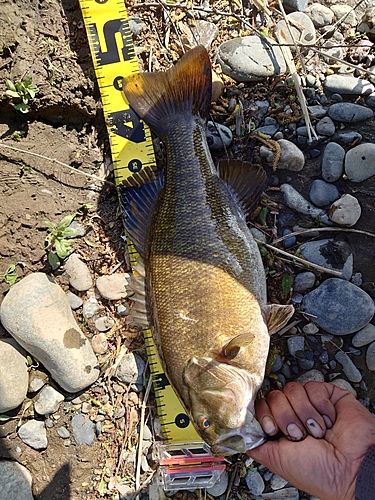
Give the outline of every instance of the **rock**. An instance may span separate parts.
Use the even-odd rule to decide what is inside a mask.
[[[329,142],[325,148],[322,159],[322,176],[324,180],[331,183],[336,181],[342,176],[344,168],[344,164],[345,150],[338,144],[334,142]]]
[[[266,243],[267,241],[267,239],[264,233],[258,229],[254,227],[250,229],[251,232],[254,237],[255,238],[259,239],[261,242]]]
[[[353,336],[352,343],[355,347],[361,347],[367,345],[372,342],[375,341],[375,327],[373,324],[369,323],[369,324],[359,331]]]
[[[226,471],[223,471],[218,481],[211,487],[206,489],[207,493],[212,496],[214,497],[218,497],[222,495],[226,492],[228,485],[228,475]]]
[[[321,52],[326,55],[322,57],[327,64],[335,64],[335,59],[332,59],[332,56],[336,58],[343,59],[343,49],[338,45],[338,40],[326,40],[322,45]],[[337,94],[333,94],[331,98],[332,100],[341,101],[343,100],[341,95]]]
[[[82,307],[83,303],[82,299],[70,291],[69,291],[66,293],[71,309],[75,310],[81,307]]]
[[[85,319],[89,319],[94,317],[99,311],[100,309],[100,305],[95,297],[90,297],[88,300],[83,303],[83,315]]]
[[[271,124],[256,128],[253,132],[254,135],[260,134],[264,134],[269,136],[272,137],[276,134],[279,128],[279,126],[276,122],[276,124]]]
[[[143,20],[139,17],[133,16],[129,16],[128,20],[129,26],[129,28],[133,35],[138,36],[146,27],[146,25]]]
[[[316,38],[316,31],[314,25],[309,16],[302,12],[293,12],[287,15],[287,18],[289,22],[290,32],[284,19],[280,20],[277,24],[275,30],[275,34],[283,33],[285,37],[285,43],[292,44],[296,41],[306,45],[315,44]],[[293,52],[294,48],[292,45],[291,49]],[[291,37],[290,31],[293,33]]]
[[[328,205],[334,201],[339,197],[339,192],[335,185],[331,184],[319,179],[315,179],[312,184],[309,195],[311,200],[315,205],[319,207],[323,207]]]
[[[346,27],[356,27],[357,25],[357,21],[356,17],[355,12],[350,5],[342,5],[338,4],[336,5],[331,5],[330,7],[331,9],[334,13],[337,20],[341,20],[345,15],[345,19],[342,20],[342,25]]]
[[[307,290],[313,288],[316,279],[314,273],[306,271],[307,272],[302,272],[297,274],[295,277],[293,288],[295,292],[302,292]]]
[[[283,488],[283,489],[268,493],[264,493],[260,496],[252,496],[252,500],[297,500],[300,498],[298,489],[293,487],[288,488]],[[313,499],[313,497],[309,497],[313,500],[319,500],[317,499]]]
[[[270,481],[270,485],[273,490],[280,490],[280,489],[285,487],[288,483],[289,482],[276,474],[273,474]]]
[[[95,322],[95,327],[98,331],[103,332],[105,332],[111,329],[115,323],[114,320],[106,316],[105,316],[98,318]]]
[[[328,114],[333,120],[341,122],[350,123],[358,122],[367,120],[372,118],[374,113],[370,108],[356,104],[347,102],[341,102],[333,104],[329,107]]]
[[[17,408],[25,399],[28,389],[28,384],[29,378],[27,364],[26,354],[14,339],[0,339],[0,413],[4,413],[10,410]]]
[[[360,23],[357,27],[357,31],[366,33],[370,40],[374,41],[375,36],[375,8],[374,6],[370,6],[365,12]]]
[[[289,248],[293,247],[296,243],[296,236],[292,236],[288,238],[282,241],[284,248]],[[283,236],[285,236],[292,233],[293,232],[289,229],[284,229],[283,233]]]
[[[91,344],[94,352],[98,354],[102,354],[106,352],[108,348],[108,345],[107,338],[104,332],[101,333],[93,336],[92,341],[91,339]]]
[[[375,91],[374,85],[367,80],[362,79],[350,76],[346,76],[337,74],[333,74],[327,76],[324,82],[324,88],[332,92],[338,92],[339,94],[360,95],[368,95]]]
[[[340,131],[336,132],[333,138],[333,140],[340,144],[343,144],[344,146],[348,145],[350,146],[353,142],[358,143],[362,140],[362,135],[358,132],[354,130],[351,130],[347,131]]]
[[[71,420],[72,433],[75,440],[78,445],[84,444],[88,445],[92,445],[95,439],[95,424],[83,414],[80,413],[73,416]]]
[[[41,391],[38,396],[34,403],[34,408],[37,413],[41,415],[48,415],[53,413],[57,411],[61,402],[64,401],[64,396],[58,392],[51,386],[45,386]]]
[[[284,58],[280,49],[271,39],[265,38],[261,38],[255,35],[250,36],[234,38],[220,45],[218,51],[218,60],[221,65],[223,72],[239,82],[261,81],[265,78],[283,74],[287,71]]]
[[[324,107],[320,105],[313,105],[311,106],[307,106],[311,118],[321,119],[322,118],[327,114],[327,110]]]
[[[336,270],[342,272],[342,277],[347,280],[351,278],[353,270],[353,255],[350,246],[344,241],[329,239],[324,239],[322,240],[310,241],[301,245],[300,248],[301,253],[308,261],[332,270]]]
[[[305,334],[310,335],[314,335],[319,332],[319,328],[313,323],[308,323],[302,329]]]
[[[275,360],[272,366],[272,367],[271,371],[274,373],[279,371],[282,367],[283,361],[282,362],[282,357],[279,355],[277,355]]]
[[[31,373],[30,371],[28,392],[34,393],[37,392],[45,385],[46,381],[40,376],[35,375],[33,371]]]
[[[313,23],[316,28],[320,28],[330,24],[332,22],[334,15],[333,11],[329,8],[322,5],[318,3],[313,3],[305,9],[305,13],[309,16]]]
[[[217,151],[223,149],[227,147],[232,143],[233,137],[232,133],[230,129],[224,125],[210,121],[208,121],[206,129],[206,134],[207,140],[210,150]]]
[[[374,315],[374,302],[368,294],[348,281],[336,278],[330,278],[325,281],[317,288],[305,295],[303,303],[303,309],[309,314],[316,316],[314,320],[319,326],[328,332],[337,335],[345,335],[356,332],[368,324]]]
[[[375,371],[375,342],[374,342],[369,345],[369,346],[366,353],[366,363],[369,370],[374,371]]]
[[[357,393],[350,383],[344,379],[339,378],[331,381],[332,384],[344,390],[347,390],[353,393],[355,397],[357,397]]]
[[[295,11],[303,11],[307,8],[308,0],[283,0],[283,6],[287,13]]]
[[[29,275],[13,285],[1,304],[0,313],[2,324],[17,341],[22,346],[40,361],[59,385],[68,392],[77,392],[91,385],[99,376],[96,357],[87,338],[83,335],[76,322],[65,294],[61,288],[47,275],[42,273],[35,273]]]
[[[263,479],[259,472],[256,470],[251,469],[247,471],[245,478],[246,483],[250,493],[253,495],[261,495],[263,492],[265,487]]]
[[[93,284],[90,272],[86,264],[73,252],[66,260],[64,264],[64,268],[69,277],[69,283],[75,290],[80,291],[86,291],[90,289]]]
[[[0,500],[34,500],[32,492],[32,477],[29,471],[24,466],[17,462],[9,460],[2,460],[0,463],[0,475],[1,479],[0,484]]]
[[[333,121],[329,116],[326,116],[321,119],[320,119],[316,125],[316,131],[319,135],[326,136],[333,136],[335,132],[335,125]]]
[[[315,206],[309,202],[289,184],[283,184],[279,187],[284,196],[284,202],[291,208],[299,212],[304,214],[309,215],[315,219],[318,219],[327,224],[332,224],[323,210]]]
[[[280,146],[281,150],[281,154],[280,159],[277,165],[277,169],[285,169],[293,171],[299,171],[303,169],[305,162],[304,153],[293,143],[285,139],[281,139],[277,141]],[[265,158],[268,163],[272,163],[274,158],[275,152],[270,150],[267,146],[262,145],[260,149],[260,156]]]
[[[356,197],[349,194],[344,194],[341,198],[333,203],[330,208],[329,212],[329,216],[332,221],[338,224],[345,226],[350,227],[356,224],[359,219],[361,215],[361,207]]]
[[[224,84],[222,80],[219,76],[215,71],[212,71],[212,93],[211,100],[212,102],[216,102],[221,96],[224,88]]]
[[[63,427],[58,427],[56,430],[57,434],[63,439],[68,439],[70,436],[70,432],[66,428],[62,426]]]
[[[127,353],[122,359],[116,370],[115,375],[118,379],[127,384],[131,384],[131,388],[137,392],[142,391],[143,383],[143,377],[146,366],[144,361],[139,355],[132,353]]]
[[[346,376],[349,380],[349,381],[358,383],[363,379],[361,374],[347,354],[342,351],[338,351],[335,356],[335,359],[342,365],[343,371]]]
[[[309,381],[313,381],[324,382],[324,375],[319,370],[315,369],[312,369],[305,373],[304,373],[297,378],[297,381],[303,385]]]
[[[347,152],[345,158],[345,172],[351,182],[361,182],[368,179],[374,175],[375,175],[375,143],[365,143],[354,147]]]
[[[121,316],[125,316],[129,315],[130,309],[128,302],[123,304],[119,304],[116,309],[118,314]]]
[[[46,430],[43,422],[35,420],[29,420],[18,429],[18,435],[23,442],[32,448],[37,450],[41,450],[46,448],[48,443],[47,439]]]
[[[292,336],[287,339],[287,343],[289,352],[293,357],[302,358],[304,357],[304,348],[305,350],[304,337],[302,336],[301,336],[296,335]]]
[[[96,281],[96,286],[101,296],[108,300],[119,300],[127,297],[128,295],[126,288],[129,283],[130,274],[126,273],[115,273],[111,275],[106,275],[98,277]]]

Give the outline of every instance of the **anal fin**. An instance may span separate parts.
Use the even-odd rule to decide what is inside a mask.
[[[238,160],[221,160],[218,165],[218,173],[220,178],[227,184],[242,207],[245,214],[247,216],[252,212],[258,203],[266,184],[266,175],[264,169],[259,165],[255,165],[251,163]]]

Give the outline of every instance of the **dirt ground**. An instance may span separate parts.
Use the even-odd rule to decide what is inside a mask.
[[[34,271],[51,272],[45,249],[46,221],[59,222],[65,215],[78,212],[77,220],[83,222],[87,231],[84,238],[77,239],[76,251],[87,262],[94,277],[107,273],[120,263],[119,270],[127,270],[124,242],[121,238],[122,223],[118,213],[117,193],[113,186],[80,175],[50,160],[54,159],[83,171],[112,181],[109,143],[83,21],[77,0],[0,0],[0,97],[0,143],[12,147],[47,157],[34,156],[0,146],[0,275],[12,264],[16,264],[16,272],[20,278]],[[33,492],[36,500],[90,500],[100,496],[98,485],[109,469],[115,469],[118,454],[108,450],[113,444],[113,434],[106,433],[91,446],[69,444],[48,429],[48,448],[43,452],[36,452],[22,443],[16,433],[17,419],[0,424],[0,457],[14,459],[27,466],[33,476]],[[375,246],[373,237],[344,232],[338,237],[350,243],[354,253],[354,272],[362,272],[363,288],[375,298]],[[375,233],[375,176],[363,185],[340,180],[337,184],[341,194],[349,192],[356,195],[362,207],[362,216],[355,228]],[[5,79],[16,81],[22,79],[29,72],[40,91],[26,115],[16,110],[5,95]],[[278,171],[280,183],[292,181],[294,186],[306,195],[313,179],[320,177],[320,159],[311,159],[306,147],[307,167],[300,173]],[[233,157],[256,156],[259,145],[244,137],[235,140],[228,153]],[[375,379],[362,358],[359,363],[368,391],[358,388],[359,398],[368,397],[375,403]],[[348,127],[359,131],[367,142],[375,141],[375,124],[373,120],[359,126]],[[68,397],[58,414],[61,425],[69,420],[72,407]],[[312,221],[287,211],[291,226],[295,223],[310,225]],[[148,9],[132,12],[145,18],[148,31],[155,37],[155,27],[151,27]],[[251,92],[263,92],[266,97],[269,90],[240,86],[244,99],[251,98]],[[286,211],[276,190],[268,193],[278,211]],[[152,37],[143,47],[140,63],[146,66],[150,47],[154,41]],[[133,340],[124,323],[117,342]],[[217,40],[216,44],[231,36],[232,27],[228,24]],[[65,276],[56,270],[56,279],[67,291],[68,285]],[[161,66],[176,59],[172,41],[170,59],[164,58]],[[6,293],[10,286],[3,279],[0,283],[0,294]],[[272,293],[280,296],[277,280],[270,283]],[[229,117],[218,111],[214,118],[223,122]],[[89,324],[84,327],[88,338],[93,335],[93,327]],[[236,84],[226,82],[227,89],[236,89]]]

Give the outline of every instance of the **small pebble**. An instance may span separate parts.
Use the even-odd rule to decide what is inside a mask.
[[[342,366],[343,371],[347,378],[352,382],[360,382],[362,378],[361,374],[347,354],[342,351],[338,351],[335,355],[335,358]]]
[[[32,448],[36,450],[41,450],[47,448],[48,441],[47,440],[46,430],[44,424],[44,422],[32,419],[28,421],[24,424],[18,429],[18,435],[23,442]]]
[[[62,439],[66,439],[70,437],[70,432],[64,427],[60,427],[56,429],[56,430],[58,434]]]
[[[123,303],[125,304],[119,304],[117,307],[117,313],[121,316],[126,316],[128,315],[130,311],[130,307],[129,307],[128,303]]]
[[[302,292],[307,290],[313,288],[316,279],[314,273],[307,271],[299,273],[295,276],[294,285],[293,287],[295,292]]]
[[[356,104],[347,102],[342,102],[340,103],[336,103],[331,105],[328,111],[329,116],[334,120],[340,122],[351,123],[363,121],[367,120],[372,118],[374,113],[370,108]]]
[[[303,332],[310,335],[315,334],[319,332],[319,328],[313,323],[307,323],[303,328]]]
[[[118,300],[126,298],[128,294],[126,289],[129,284],[129,280],[130,276],[128,273],[113,273],[115,274],[99,276],[96,280],[96,286],[99,292],[102,297],[108,300]]]
[[[207,140],[210,150],[214,151],[218,151],[230,146],[233,139],[233,135],[230,129],[224,125],[217,123],[214,124],[212,121],[208,121],[206,129],[206,134]]]
[[[208,494],[214,497],[219,497],[225,493],[227,489],[228,485],[228,475],[226,471],[224,471],[221,475],[218,481],[211,487],[206,490]]]
[[[325,116],[321,120],[320,119],[316,125],[316,132],[320,135],[329,137],[334,135],[335,131],[335,125],[333,121],[329,116]]]
[[[309,195],[311,200],[315,205],[319,207],[323,207],[328,205],[334,201],[339,197],[339,192],[335,185],[326,182],[320,179],[315,179],[311,186]]]
[[[352,343],[355,347],[361,347],[367,345],[372,342],[375,341],[375,327],[373,324],[369,323],[369,324],[359,331],[353,336]]]
[[[106,316],[104,316],[95,320],[95,327],[98,331],[103,332],[105,332],[111,329],[115,323],[114,320]]]
[[[137,354],[133,353],[129,353],[124,356],[121,361],[116,370],[115,375],[118,379],[127,384],[131,384],[132,389],[138,392],[143,389],[143,377],[146,366],[144,360]]]
[[[98,354],[103,354],[107,351],[108,347],[108,343],[107,339],[106,334],[102,332],[102,333],[93,336],[91,340],[91,345],[94,352]]]
[[[290,238],[287,238],[282,242],[285,249],[293,247],[296,243],[296,236],[291,236]],[[293,232],[289,229],[284,229],[282,235],[285,236],[292,233]]]
[[[310,215],[314,219],[318,218],[318,219],[327,224],[331,224],[327,216],[322,209],[316,207],[311,203],[306,200],[302,195],[289,184],[281,184],[280,189],[284,196],[284,202],[291,208],[297,211],[306,215]]]
[[[324,376],[321,371],[320,371],[316,369],[312,369],[305,373],[304,373],[298,377],[297,381],[299,382],[303,385],[309,381],[325,382],[324,381]]]
[[[347,390],[353,393],[355,397],[357,397],[357,393],[350,383],[344,379],[340,378],[335,378],[337,379],[331,380],[331,382],[332,384],[344,390]]]
[[[73,416],[71,420],[71,425],[73,437],[78,445],[83,444],[92,445],[95,439],[95,424],[83,414],[80,413]]]
[[[342,146],[334,142],[329,142],[324,150],[322,160],[322,176],[325,181],[330,182],[334,182],[338,180],[342,175],[344,170],[344,165],[345,151]]]
[[[347,152],[345,158],[345,172],[351,182],[361,182],[368,179],[374,175],[375,175],[375,143],[365,143],[354,147]]]
[[[86,319],[89,319],[93,317],[99,312],[100,308],[100,306],[98,302],[94,297],[90,297],[87,301],[83,303],[83,314]]]
[[[265,487],[263,479],[259,472],[256,470],[251,470],[251,469],[247,471],[245,478],[246,483],[247,487],[253,495],[261,495],[263,492]]]
[[[73,310],[75,310],[81,307],[82,307],[83,303],[82,299],[75,294],[70,291],[69,290],[66,294],[71,308]]]
[[[72,287],[76,290],[81,291],[86,291],[90,289],[93,284],[90,272],[86,264],[73,252],[64,263],[64,268],[69,277],[69,282]]]
[[[358,78],[336,74],[327,76],[324,82],[324,86],[327,90],[341,94],[368,95],[374,92],[374,85],[367,80],[365,80]]]
[[[285,487],[288,483],[289,482],[276,474],[273,474],[270,481],[270,485],[273,490],[280,490],[280,489]]]
[[[37,398],[34,403],[34,407],[36,412],[41,415],[48,415],[53,413],[57,411],[61,402],[64,401],[64,396],[58,392],[51,386],[45,386],[40,392]]]
[[[304,355],[304,350],[305,346],[304,341],[304,337],[302,336],[294,335],[296,336],[289,337],[287,340],[288,349],[290,354],[294,357],[302,358]]]
[[[344,194],[343,196],[332,204],[329,211],[329,216],[332,221],[340,225],[350,227],[356,224],[361,216],[361,207],[356,197],[349,194]]]
[[[375,371],[375,342],[372,342],[367,349],[366,356],[366,363],[369,370],[374,371]]]
[[[280,146],[281,150],[281,154],[280,159],[277,165],[277,169],[284,169],[294,171],[299,171],[303,169],[305,162],[305,158],[303,152],[293,143],[285,139],[281,139],[277,141]],[[272,163],[275,152],[263,145],[260,149],[260,156],[264,158],[268,163]]]

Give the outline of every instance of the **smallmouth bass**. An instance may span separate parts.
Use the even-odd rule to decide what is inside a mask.
[[[204,47],[198,46],[184,55],[173,68],[165,72],[136,74],[124,79],[123,90],[130,105],[162,140],[168,153],[165,173],[146,167],[123,183],[125,188],[121,197],[125,216],[125,226],[144,263],[144,269],[139,268],[141,276],[135,285],[135,319],[140,323],[149,325],[166,375],[202,438],[210,445],[213,453],[228,455],[245,451],[264,443],[264,434],[254,415],[254,401],[262,383],[269,349],[269,335],[283,326],[294,312],[293,306],[266,305],[266,280],[260,253],[246,222],[246,217],[257,203],[265,185],[265,173],[262,168],[240,161],[224,161],[215,168],[206,140],[205,128],[211,101],[211,67],[209,57]],[[141,302],[146,295],[146,306]]]

